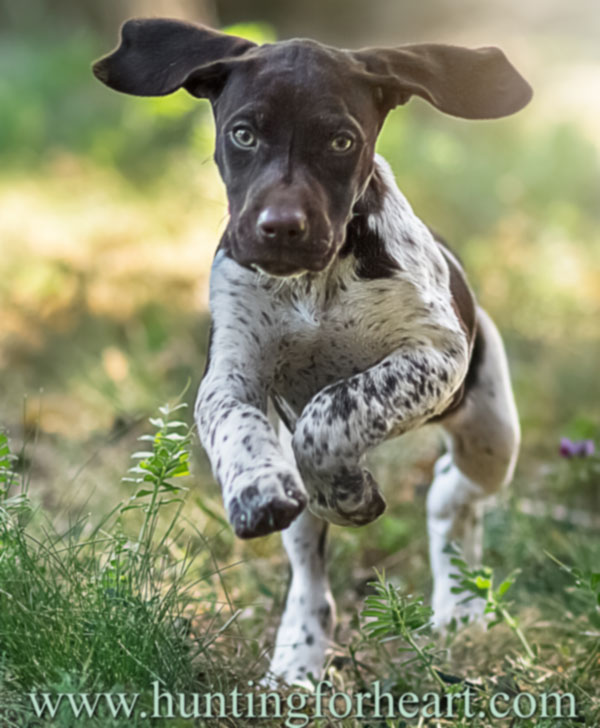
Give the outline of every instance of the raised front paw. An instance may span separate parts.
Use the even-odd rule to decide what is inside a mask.
[[[287,528],[306,506],[307,498],[299,477],[291,470],[264,467],[253,471],[247,483],[237,482],[232,489],[232,496],[227,503],[228,516],[237,536],[244,539],[259,537]]]
[[[309,489],[309,509],[316,515],[334,524],[348,526],[363,526],[373,521],[382,514],[386,507],[386,503],[372,475],[365,469],[358,468],[354,470],[343,468],[335,475],[326,478],[307,478],[306,482]]]

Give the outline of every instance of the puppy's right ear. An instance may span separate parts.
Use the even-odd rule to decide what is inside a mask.
[[[210,98],[216,96],[226,74],[227,62],[240,56],[255,46],[252,42],[236,36],[229,35],[201,26],[170,19],[134,19],[126,22],[121,29],[121,43],[113,52],[97,61],[93,66],[93,73],[101,81],[111,88],[121,92],[141,96],[160,96],[169,94],[184,86],[194,96]]]

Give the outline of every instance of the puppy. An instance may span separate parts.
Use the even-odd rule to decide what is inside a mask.
[[[324,555],[327,523],[359,527],[376,519],[386,507],[383,497],[363,458],[377,444],[434,421],[442,427],[449,449],[438,462],[427,502],[435,621],[440,627],[456,613],[458,596],[452,594],[447,543],[458,540],[468,561],[476,562],[481,552],[481,501],[511,480],[519,446],[519,427],[502,340],[489,316],[476,304],[458,260],[414,214],[386,162],[374,153],[376,141],[388,112],[418,95],[444,113],[468,119],[491,119],[515,113],[530,101],[531,89],[499,49],[422,44],[389,49],[338,50],[307,39],[257,45],[245,39],[169,19],[127,21],[118,48],[93,66],[95,75],[112,89],[141,96],[165,95],[182,88],[211,102],[217,129],[215,159],[227,191],[230,216],[212,266],[210,289],[211,327],[209,359],[199,390],[195,411],[199,434],[221,488],[231,524],[240,538],[252,538],[280,530],[294,572],[270,672],[292,683],[319,676],[334,626],[334,606],[327,579]]]

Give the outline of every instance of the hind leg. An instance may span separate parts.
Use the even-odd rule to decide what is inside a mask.
[[[282,540],[290,561],[292,575],[283,616],[277,634],[275,650],[269,669],[271,677],[284,679],[289,684],[310,684],[309,675],[318,681],[322,673],[326,652],[332,639],[335,622],[335,605],[330,591],[325,560],[325,547],[328,524],[306,510],[282,533]],[[280,423],[280,442],[287,457],[293,458],[291,447],[291,436],[284,426]]]
[[[518,453],[520,438],[518,418],[511,387],[503,343],[493,322],[483,310],[477,309],[478,325],[477,342],[479,361],[471,385],[460,408],[442,421],[449,451],[436,462],[434,481],[428,495],[427,504],[430,559],[434,583],[432,602],[435,626],[442,627],[453,617],[464,613],[458,603],[466,596],[452,594],[451,589],[456,583],[450,576],[457,571],[450,562],[452,556],[444,551],[449,543],[457,542],[467,563],[474,566],[481,561],[483,501],[511,481]],[[481,609],[481,604],[471,603],[470,611]]]

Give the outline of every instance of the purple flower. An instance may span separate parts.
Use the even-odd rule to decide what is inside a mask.
[[[569,438],[563,437],[560,441],[559,453],[561,457],[570,458],[574,456],[574,444]]]
[[[559,452],[560,456],[567,458],[580,457],[589,457],[594,455],[595,449],[594,441],[590,439],[580,440],[570,440],[569,438],[563,437],[560,442]]]
[[[581,441],[580,446],[580,452],[579,454],[583,457],[589,457],[594,455],[595,451],[595,444],[593,440],[589,439]]]

